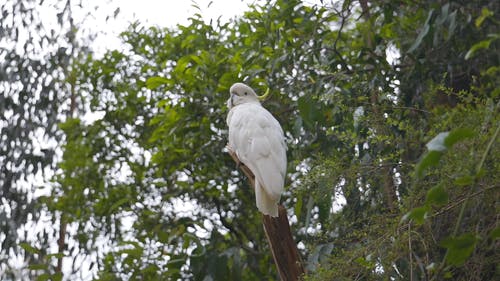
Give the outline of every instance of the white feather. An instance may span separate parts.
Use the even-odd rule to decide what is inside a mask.
[[[228,115],[227,121],[229,129],[229,145],[235,152],[242,163],[249,167],[255,176],[255,182],[256,204],[259,210],[264,214],[274,216],[278,216],[278,205],[281,194],[284,189],[284,183],[286,172],[286,148],[283,131],[278,121],[264,108],[260,104],[257,99],[253,97],[240,103],[235,106],[231,106],[232,100],[228,101],[228,105],[232,107]]]

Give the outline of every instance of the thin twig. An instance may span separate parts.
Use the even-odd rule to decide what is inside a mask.
[[[348,74],[352,73],[352,72],[349,68],[347,63],[343,57],[337,49],[337,44],[340,38],[347,19],[349,15],[349,11],[347,11],[347,15],[344,15],[345,10],[337,13],[341,16],[341,21],[340,26],[337,32],[337,36],[334,42],[333,47],[333,51],[337,56],[339,59],[342,66]]]

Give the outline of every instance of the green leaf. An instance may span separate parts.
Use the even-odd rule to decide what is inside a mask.
[[[437,135],[430,141],[426,145],[429,151],[428,151],[416,166],[416,171],[417,177],[422,177],[425,170],[432,166],[437,165],[443,154],[446,150],[451,148],[454,144],[467,138],[475,136],[475,134],[473,130],[466,128],[460,128],[447,132],[442,132]]]
[[[450,279],[454,276],[453,275],[450,271],[446,271],[443,275],[444,278],[446,279]]]
[[[479,28],[481,26],[485,19],[494,15],[495,14],[486,7],[483,7],[481,13],[481,14],[475,21],[475,26]]]
[[[500,238],[500,227],[497,227],[491,231],[489,235],[490,238],[492,239],[496,239]]]
[[[417,165],[416,168],[417,177],[422,177],[423,175],[425,170],[430,167],[435,166],[438,164],[443,154],[441,151],[437,151],[434,150],[427,152]]]
[[[368,258],[362,257],[357,257],[359,258],[355,259],[355,262],[362,266],[366,269],[371,270],[375,265],[373,261],[371,261],[371,257],[369,256],[366,257]]]
[[[190,58],[195,64],[199,65],[203,65],[203,61],[201,57],[195,55],[191,55]]]
[[[404,216],[403,216],[402,220],[412,219],[417,225],[420,225],[424,223],[426,216],[426,215],[429,211],[428,207],[426,206],[421,206],[423,207],[418,207],[413,209],[408,213]]]
[[[47,256],[48,258],[52,257],[56,258],[60,259],[58,258],[63,258],[65,256],[64,253],[54,253],[52,254],[48,254]]]
[[[22,242],[18,245],[22,248],[27,252],[31,253],[32,254],[36,254],[40,252],[40,250],[36,248],[25,242]]]
[[[449,149],[456,143],[465,139],[470,138],[475,136],[475,132],[471,129],[465,128],[460,128],[450,131],[448,135],[445,139],[444,141],[444,145]]]
[[[305,96],[298,98],[298,107],[300,115],[302,119],[306,125],[311,126],[314,118],[312,113],[314,109],[310,100],[310,99]]]
[[[298,194],[296,198],[297,202],[295,203],[294,212],[297,217],[297,218],[300,222],[302,215],[302,214],[303,198],[302,194]]]
[[[422,41],[428,33],[430,29],[430,25],[429,24],[433,14],[434,10],[432,10],[434,9],[430,10],[428,16],[424,25],[422,29],[418,35],[416,39],[412,45],[407,52],[408,53],[410,53],[417,49],[420,45],[421,45]]]
[[[42,273],[44,274],[39,275],[36,280],[39,281],[43,281],[50,280],[51,275],[47,273]]]
[[[317,206],[319,210],[319,212],[318,213],[320,222],[325,223],[329,218],[332,202],[330,198],[327,196],[320,198],[317,201]]]
[[[496,34],[492,35],[489,35],[490,39],[486,39],[474,44],[465,55],[465,59],[467,60],[471,58],[479,51],[485,49],[489,49],[491,43],[496,40],[500,38],[500,34]]]
[[[32,264],[28,265],[28,268],[32,270],[46,270],[48,269],[48,265],[46,264]]]
[[[300,136],[302,128],[303,128],[303,121],[301,117],[299,116],[297,116],[294,123],[293,128],[293,132],[295,136]]]
[[[462,265],[468,258],[472,253],[479,238],[478,236],[472,233],[466,233],[458,237],[448,237],[441,241],[440,245],[448,250],[445,258],[447,263],[451,265],[458,266]]]
[[[58,124],[59,128],[65,132],[67,134],[73,129],[79,127],[81,123],[80,119],[78,118],[68,118],[66,121]]]
[[[306,95],[299,98],[297,102],[298,107],[301,118],[305,125],[311,128],[313,128],[316,123],[321,121],[323,113],[320,107],[321,105],[315,102],[310,96]]]
[[[58,273],[54,273],[51,277],[51,280],[54,281],[61,281],[63,277],[63,274],[60,272],[56,272]]]
[[[384,38],[386,39],[390,39],[394,38],[395,34],[394,30],[393,30],[395,26],[395,23],[391,23],[389,24],[385,24],[381,27],[380,31],[380,35]]]
[[[184,73],[184,72],[190,63],[191,61],[191,56],[189,55],[182,57],[177,61],[177,64],[175,68],[174,69],[175,72],[180,74]],[[185,78],[187,78],[186,76]]]
[[[448,201],[448,194],[444,189],[442,184],[438,185],[437,185],[430,189],[427,193],[426,200],[426,204],[434,205],[439,206],[446,204]]]
[[[166,78],[157,76],[155,77],[151,77],[147,79],[146,83],[146,87],[151,90],[153,90],[157,88],[162,85],[166,85],[170,84],[170,80]]]
[[[460,186],[465,186],[469,185],[473,183],[475,179],[475,177],[470,175],[466,175],[458,178],[454,180],[454,184]]]
[[[109,209],[108,213],[111,214],[122,205],[130,201],[130,199],[125,197],[126,198],[123,198],[114,203]]]

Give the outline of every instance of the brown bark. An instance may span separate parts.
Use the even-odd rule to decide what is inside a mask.
[[[263,215],[263,224],[266,236],[272,252],[273,258],[280,276],[281,280],[285,281],[300,280],[305,271],[303,267],[301,258],[290,230],[289,222],[287,216],[286,209],[281,205],[279,205],[279,215],[276,219],[267,215]]]

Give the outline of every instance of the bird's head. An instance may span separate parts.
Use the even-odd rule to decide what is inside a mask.
[[[269,89],[265,94],[261,96],[257,95],[254,90],[247,85],[242,83],[236,83],[231,86],[230,91],[230,97],[227,102],[228,108],[230,109],[240,104],[252,102],[260,103],[260,100],[264,100],[269,94]]]

